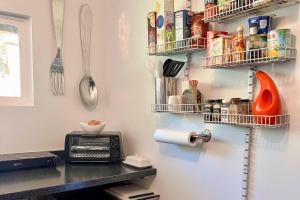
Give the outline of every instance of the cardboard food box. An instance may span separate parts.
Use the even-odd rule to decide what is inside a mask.
[[[158,51],[165,51],[167,48],[168,50],[172,49],[173,42],[175,38],[174,23],[174,12],[173,14],[174,8],[174,1],[172,0],[157,0],[156,3],[157,23],[157,43]]]
[[[213,45],[212,41],[213,39],[218,37],[220,35],[228,35],[228,32],[218,31],[208,31],[207,34],[207,39],[206,54],[208,58],[206,60],[206,65],[208,66],[215,65],[215,58],[211,56],[215,56],[213,54]]]
[[[224,56],[225,44],[225,38],[221,36],[220,36],[216,38],[213,38],[211,44],[212,42],[212,48],[210,53],[213,58],[213,63],[216,65],[222,65],[224,61],[223,54]]]
[[[148,40],[149,54],[155,54],[156,50],[156,45],[157,41],[156,34],[156,12],[151,12],[147,15],[148,29]]]
[[[191,37],[191,21],[193,14],[191,11],[188,11],[185,10],[181,11],[175,12],[175,41],[181,41],[183,40]],[[189,45],[187,40],[182,42],[180,42],[176,43],[176,47],[177,49]]]
[[[174,0],[174,12],[180,11],[184,10],[191,11],[191,0]]]

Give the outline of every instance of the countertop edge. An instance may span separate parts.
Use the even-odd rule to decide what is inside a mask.
[[[155,168],[148,168],[150,169],[145,169],[141,171],[134,172],[130,174],[124,174],[107,177],[101,179],[97,179],[80,182],[70,183],[62,185],[48,187],[25,191],[21,191],[19,192],[0,195],[0,200],[6,200],[19,199],[31,197],[35,197],[43,195],[48,195],[55,194],[63,192],[71,191],[75,190],[84,189],[92,187],[105,185],[120,182],[137,179],[138,178],[143,178],[148,176],[152,176],[156,175],[157,171]]]

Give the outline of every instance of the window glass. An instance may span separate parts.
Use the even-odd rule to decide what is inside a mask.
[[[4,24],[0,24],[0,96],[5,97],[21,97],[21,90],[20,57],[20,49],[19,34],[18,27],[12,25]]]

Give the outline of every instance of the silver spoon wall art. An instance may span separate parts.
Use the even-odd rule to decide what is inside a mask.
[[[96,107],[98,102],[98,93],[95,82],[92,77],[90,71],[90,49],[91,43],[92,21],[92,12],[90,6],[86,4],[85,4],[81,6],[80,17],[80,28],[81,42],[83,58],[83,63],[85,71],[84,75],[80,82],[79,87],[79,91],[81,98],[81,100],[84,106],[89,109],[92,109]]]

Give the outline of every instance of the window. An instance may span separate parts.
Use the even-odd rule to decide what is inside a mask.
[[[31,31],[29,18],[9,15],[0,15],[0,106],[33,106],[33,92],[32,69],[32,61],[31,38]]]

